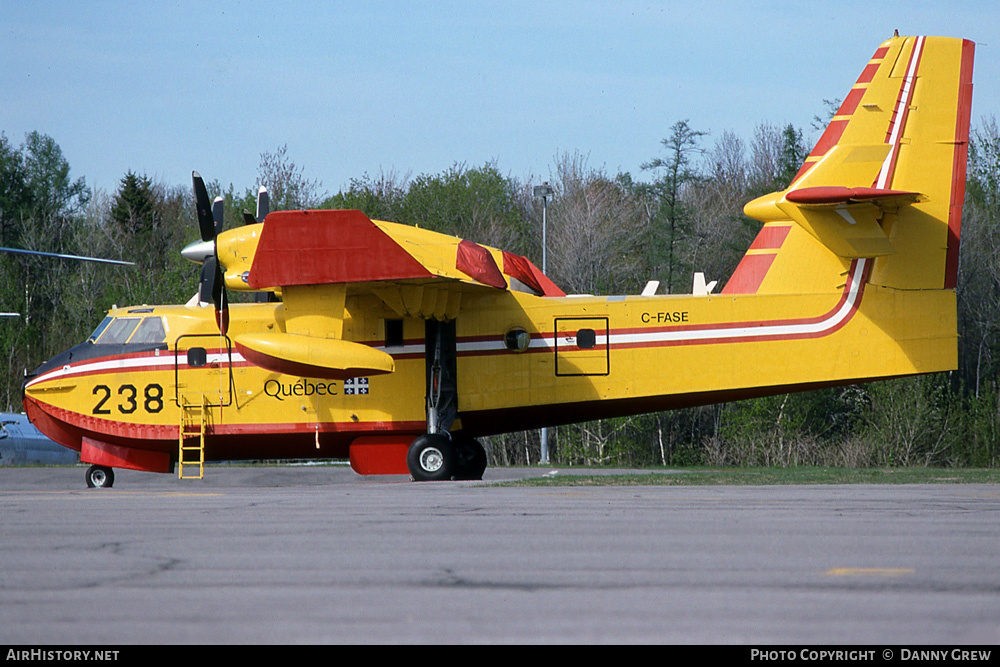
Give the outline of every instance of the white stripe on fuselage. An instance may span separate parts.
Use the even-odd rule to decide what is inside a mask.
[[[762,323],[739,327],[714,325],[693,329],[681,329],[611,334],[610,345],[651,345],[669,343],[712,340],[755,339],[774,337],[817,336],[840,326],[850,315],[858,301],[862,286],[862,280],[868,259],[859,259],[856,263],[848,284],[846,297],[838,309],[819,321],[775,324]],[[458,353],[498,351],[505,349],[504,341],[484,341],[458,342]],[[555,347],[554,338],[537,336],[532,338],[528,349],[550,349]],[[608,340],[607,336],[597,336],[596,345],[605,345]],[[575,345],[574,336],[559,336],[570,345]],[[413,345],[414,352],[422,352],[422,345]]]
[[[127,371],[131,369],[145,367],[174,367],[179,356],[186,361],[186,354],[178,355],[169,352],[164,354],[148,356],[121,358],[104,358],[98,361],[81,363],[76,365],[68,364],[58,369],[55,369],[33,379],[25,385],[27,389],[40,382],[86,374],[119,371]],[[229,355],[221,353],[213,353],[207,355],[206,365],[214,363],[219,364],[228,363]],[[231,359],[233,363],[245,361],[241,354],[233,353]]]
[[[656,331],[611,334],[610,345],[650,345],[704,341],[723,341],[737,339],[762,339],[772,337],[792,338],[800,336],[818,336],[843,324],[857,305],[862,286],[862,280],[868,259],[858,259],[850,276],[846,297],[838,309],[817,322],[765,323],[734,327],[717,324],[693,329],[671,329]],[[121,371],[150,367],[166,369],[174,367],[179,356],[186,363],[186,354],[167,353],[158,355],[122,358],[106,358],[96,361],[64,366],[46,373],[29,381],[26,388],[42,382],[94,373]],[[456,350],[460,354],[506,351],[504,340],[458,341]],[[412,355],[423,355],[425,346],[421,343],[393,347],[388,351],[385,346],[373,346],[395,356]],[[552,337],[533,336],[528,349],[554,349],[555,341]],[[225,364],[230,358],[228,354],[215,352],[207,355],[207,364]],[[231,360],[233,364],[247,362],[240,353],[232,353]],[[595,346],[606,346],[609,340],[607,336],[596,336]],[[575,345],[575,336],[563,336],[559,338],[569,345]]]

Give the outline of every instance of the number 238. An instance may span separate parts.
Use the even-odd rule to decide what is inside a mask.
[[[137,411],[140,404],[139,392],[135,386],[130,384],[124,384],[118,387],[117,396],[122,400],[114,406],[121,414],[131,414]],[[145,386],[141,403],[144,410],[149,413],[159,413],[163,407],[163,390],[160,384],[152,383]],[[111,406],[106,406],[112,395],[112,389],[106,385],[96,385],[92,393],[100,398],[93,409],[93,414],[112,414]]]

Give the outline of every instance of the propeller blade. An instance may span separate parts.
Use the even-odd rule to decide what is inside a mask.
[[[216,260],[212,293],[215,310],[216,321],[220,332],[224,335],[228,333],[229,319],[228,298],[224,283],[224,276],[220,265]]]
[[[212,211],[212,204],[209,198],[203,179],[197,171],[193,171],[192,178],[196,201],[196,206],[198,219],[202,241],[208,241],[213,240],[217,234],[216,227]]]
[[[215,258],[210,256],[204,260],[200,273],[199,300],[202,303],[214,302],[214,294],[216,290],[216,262]]]
[[[269,197],[267,189],[263,186],[260,186],[257,198],[257,209],[256,222],[262,222],[269,213]]]
[[[228,296],[225,288],[223,272],[216,258],[211,256],[203,262],[200,274],[199,303],[213,302],[217,326],[223,335],[227,334],[229,325],[229,319]]]
[[[244,224],[245,225],[253,224],[257,222],[257,221],[251,213],[245,209],[242,211],[242,216]]]
[[[216,236],[222,231],[224,224],[224,200],[222,197],[218,197],[213,201],[212,208],[212,216],[214,220],[214,231]]]

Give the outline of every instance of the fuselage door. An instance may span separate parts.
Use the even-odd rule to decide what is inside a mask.
[[[215,407],[231,405],[233,380],[231,363],[232,357],[232,343],[228,337],[217,334],[180,335],[175,343],[175,400],[178,405],[203,405]]]
[[[607,317],[583,317],[579,318],[555,318],[555,375],[560,376],[577,376],[608,375],[610,362],[608,340],[609,321]]]

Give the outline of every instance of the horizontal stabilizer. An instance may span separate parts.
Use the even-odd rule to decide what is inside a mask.
[[[884,208],[894,204],[899,205],[917,202],[921,197],[920,193],[865,187],[850,188],[839,186],[816,187],[798,188],[787,193],[785,197],[790,202],[807,205],[827,205],[853,203],[868,201],[874,202]]]
[[[778,202],[778,208],[785,212],[790,219],[797,223],[838,256],[852,259],[877,257],[893,254],[895,250],[879,223],[883,212],[877,205],[869,203],[833,204],[818,206],[794,204],[788,201]]]
[[[764,222],[793,221],[838,256],[851,259],[876,257],[894,254],[895,250],[879,223],[887,212],[895,212],[901,204],[908,204],[918,197],[917,193],[831,186],[772,193],[758,198],[746,205],[744,211],[748,216]]]
[[[763,196],[747,204],[743,210],[748,216],[764,222],[793,220],[838,256],[851,259],[868,258],[890,255],[896,252],[880,224],[886,213],[896,213],[900,207],[920,202],[925,198],[918,192],[872,187],[891,148],[886,144],[835,145],[788,190]]]

